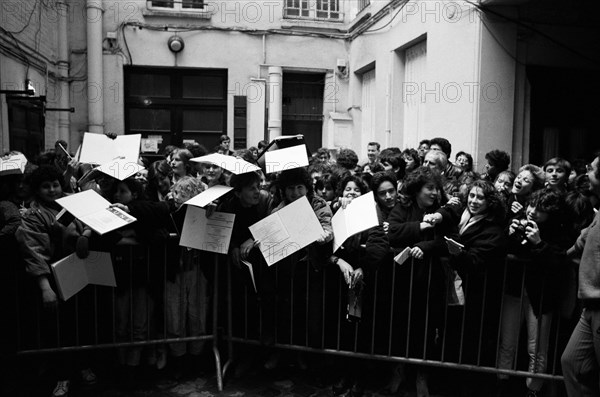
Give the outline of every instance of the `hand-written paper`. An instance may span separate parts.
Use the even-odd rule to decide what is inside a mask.
[[[365,230],[369,229],[379,224],[373,192],[370,192],[352,200],[345,209],[340,208],[332,218],[332,225],[334,237],[334,252],[350,237]]]
[[[179,245],[191,248],[223,254],[227,254],[228,252],[235,218],[234,214],[219,212],[214,212],[208,219],[206,216],[206,210],[193,206],[187,206],[185,218]]]
[[[259,248],[269,266],[270,266],[308,245],[316,240],[323,234],[323,230],[316,215],[306,197],[303,197],[291,203],[264,219],[256,223],[249,228],[254,239],[260,242]]]
[[[116,287],[116,283],[110,253],[90,251],[88,258],[80,259],[76,254],[72,254],[52,264],[51,268],[58,290],[59,296],[66,301],[89,284]]]

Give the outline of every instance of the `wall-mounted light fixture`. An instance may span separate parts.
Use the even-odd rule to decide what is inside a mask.
[[[177,53],[183,50],[184,46],[184,42],[182,38],[176,35],[171,37],[170,37],[168,41],[168,46],[171,51],[175,53]]]

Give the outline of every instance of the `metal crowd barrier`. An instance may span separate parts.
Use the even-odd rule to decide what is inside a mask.
[[[547,367],[544,372],[535,373],[528,371],[528,356],[522,345],[524,306],[527,266],[521,275],[518,270],[523,264],[521,260],[511,256],[500,270],[475,273],[462,281],[466,302],[464,306],[451,304],[449,300],[449,266],[447,258],[434,258],[425,262],[410,260],[401,265],[397,264],[391,259],[365,278],[362,317],[359,322],[350,322],[345,319],[348,289],[337,266],[327,265],[317,271],[306,262],[300,262],[294,266],[281,262],[270,267],[253,266],[258,291],[253,287],[245,267],[239,269],[229,263],[227,275],[227,320],[225,337],[230,356],[223,369],[224,378],[239,358],[236,352],[237,346],[243,344],[378,360],[512,376],[561,381],[560,357],[578,317],[573,310],[571,318],[562,318],[554,309],[550,332],[550,343],[546,357]],[[507,279],[518,277],[520,286],[516,349],[511,365],[500,367],[498,362]],[[311,285],[317,285],[321,292],[315,290]],[[539,354],[539,342],[535,350]]]
[[[454,306],[449,304],[448,264],[441,257],[425,261],[408,261],[399,266],[391,258],[365,278],[361,319],[353,322],[346,320],[348,289],[337,267],[327,265],[317,269],[305,262],[290,265],[284,261],[269,267],[254,266],[256,292],[246,267],[235,268],[227,256],[206,254],[201,263],[207,279],[211,302],[205,334],[186,337],[171,337],[167,329],[166,300],[164,293],[169,275],[168,248],[138,245],[118,246],[112,253],[118,288],[89,286],[68,301],[62,303],[50,316],[42,309],[39,288],[22,276],[15,285],[15,352],[20,355],[166,345],[179,342],[210,341],[215,361],[218,389],[223,390],[223,379],[237,358],[237,344],[259,345],[302,351],[515,376],[562,381],[560,358],[577,317],[574,312],[570,319],[553,312],[546,369],[542,374],[527,371],[527,355],[522,352],[521,332],[517,332],[516,353],[509,368],[499,368],[498,363],[505,289],[518,260],[514,258],[496,272],[477,273],[463,280],[466,305]],[[134,317],[139,314],[130,299],[126,319],[117,317],[118,294],[132,291],[141,286],[146,300],[143,336],[134,327]],[[522,316],[527,267],[520,275],[519,320]],[[229,357],[222,367],[218,342],[224,342]],[[119,337],[119,329],[128,335]],[[152,311],[151,299],[157,304]],[[226,317],[217,316],[225,310]]]
[[[14,308],[15,328],[12,334],[15,343],[12,351],[18,355],[25,355],[109,349],[126,350],[153,347],[167,349],[170,343],[211,342],[215,362],[217,385],[220,392],[223,388],[220,353],[218,346],[218,298],[219,276],[218,255],[204,252],[197,277],[205,277],[207,282],[203,286],[209,288],[210,294],[205,293],[206,302],[194,302],[198,304],[206,304],[206,331],[200,335],[181,337],[174,337],[167,327],[167,299],[165,292],[170,270],[178,264],[169,263],[168,249],[180,249],[172,235],[168,244],[157,246],[146,246],[138,244],[118,244],[111,252],[117,283],[117,288],[90,285],[65,302],[61,302],[55,311],[43,310],[39,288],[21,272],[17,272]],[[180,328],[175,335],[186,335],[185,329]],[[195,291],[201,296],[204,291]],[[202,285],[197,278],[196,285]],[[184,327],[185,323],[181,321],[180,326]]]

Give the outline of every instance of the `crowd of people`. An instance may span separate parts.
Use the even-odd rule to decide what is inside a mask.
[[[309,166],[268,174],[256,171],[236,175],[212,163],[190,161],[213,151],[255,163],[269,143],[262,141],[249,149],[230,150],[230,138],[222,135],[219,145],[210,151],[197,143],[165,147],[162,159],[139,158],[146,170],[122,181],[101,173],[89,174],[90,165],[78,163],[63,140],[28,163],[23,174],[0,176],[0,242],[17,270],[27,275],[32,296],[43,303],[46,321],[56,321],[57,307],[64,325],[82,320],[71,318],[73,301],[60,302],[49,265],[72,253],[84,259],[90,250],[111,252],[117,280],[115,314],[116,341],[142,341],[162,335],[172,339],[204,335],[208,329],[215,254],[182,247],[169,235],[181,235],[187,200],[215,185],[231,186],[233,191],[210,204],[207,214],[218,211],[236,214],[228,254],[216,258],[231,265],[234,295],[247,285],[261,318],[254,327],[263,348],[265,369],[277,368],[283,355],[275,344],[301,344],[312,347],[440,360],[512,370],[518,353],[521,324],[526,324],[527,372],[544,373],[547,369],[551,333],[559,319],[570,325],[563,347],[583,308],[596,311],[600,297],[598,270],[587,264],[586,292],[577,295],[577,269],[598,257],[586,251],[588,234],[600,202],[598,160],[552,158],[539,165],[527,164],[511,172],[509,154],[498,149],[487,152],[481,172],[476,171],[471,154],[460,151],[451,162],[452,143],[441,137],[421,141],[417,148],[381,148],[379,142],[368,143],[368,158],[361,162],[354,150],[320,148],[309,158]],[[303,197],[307,198],[324,232],[313,243],[268,267],[248,227]],[[77,218],[65,223],[57,220],[58,198],[90,188],[137,219],[136,223],[100,237]],[[157,345],[150,350],[137,346],[118,349],[118,360],[124,371],[134,373],[144,357],[160,369],[167,367],[177,372],[196,363],[207,351],[202,340]],[[369,192],[374,194],[379,224],[349,238],[334,253],[331,220],[334,214]],[[569,396],[598,395],[598,366],[577,367],[576,341],[570,341],[562,361]],[[362,396],[369,367],[364,361],[341,357],[330,366],[337,377],[332,387],[333,395]],[[54,397],[67,395],[75,368],[84,382],[92,384],[97,380],[89,357],[73,359],[73,352],[56,356]],[[391,378],[384,390],[391,394],[400,393],[413,378],[419,397],[428,395],[428,369],[400,364],[386,366]],[[525,379],[527,397],[540,396],[544,380],[534,377]],[[58,337],[51,328],[44,328],[42,340],[70,342],[75,336],[63,331]],[[499,375],[495,387],[498,395],[508,395],[508,375]],[[78,301],[79,309],[96,302],[83,291]],[[397,266],[393,258],[403,250],[411,263]],[[597,394],[578,394],[582,383]],[[339,273],[339,278],[323,278],[323,271]],[[255,281],[249,278],[247,263],[254,268]],[[461,386],[479,387],[476,382],[464,381]],[[342,299],[330,299],[340,296],[340,285],[347,289]],[[165,318],[164,333],[156,323]],[[85,337],[85,330],[78,328],[77,338]],[[465,391],[482,396],[479,389]],[[290,282],[303,277],[304,283]],[[154,264],[166,262],[166,268]]]

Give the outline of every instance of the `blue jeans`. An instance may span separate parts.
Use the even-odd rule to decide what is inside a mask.
[[[561,361],[566,389],[569,397],[600,397],[600,309],[592,310],[588,309],[584,309],[579,321],[574,330],[562,356]]]

